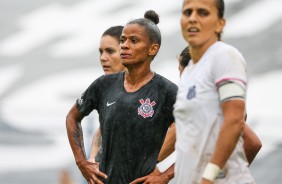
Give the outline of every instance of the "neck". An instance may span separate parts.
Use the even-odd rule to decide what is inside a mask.
[[[211,42],[211,43],[200,46],[189,46],[189,50],[193,63],[194,64],[198,63],[198,62],[202,57],[211,45],[215,43],[217,40],[213,42]]]
[[[147,83],[153,78],[154,74],[149,67],[145,69],[127,69],[129,70],[125,72],[124,85],[125,88],[127,92],[132,92],[136,91],[146,84]]]

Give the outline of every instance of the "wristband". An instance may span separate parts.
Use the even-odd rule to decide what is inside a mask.
[[[157,163],[156,167],[158,168],[160,172],[163,172],[167,170],[171,165],[175,163],[176,157],[176,155],[175,150],[173,153],[168,156],[168,157],[161,161],[162,162]]]
[[[156,166],[156,167],[160,173],[164,172],[167,168],[162,165],[162,162],[159,162]]]
[[[210,181],[214,182],[215,179],[218,175],[220,171],[220,167],[217,165],[210,162],[206,165],[206,167],[202,176],[202,178],[203,178]]]

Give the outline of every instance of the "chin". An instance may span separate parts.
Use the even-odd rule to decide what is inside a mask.
[[[126,67],[131,65],[130,64],[130,63],[125,61],[122,61],[122,65]]]
[[[189,45],[189,46],[194,47],[198,47],[202,45],[202,44],[199,40],[195,39],[191,38],[193,39],[187,39],[187,41]]]
[[[113,72],[108,70],[103,72],[105,73],[103,74],[109,75],[107,74],[112,74]]]

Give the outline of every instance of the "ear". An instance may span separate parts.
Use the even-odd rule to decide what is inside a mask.
[[[218,33],[218,34],[222,32],[224,27],[226,23],[226,22],[225,18],[221,18],[220,20],[219,18],[216,29],[216,33]]]
[[[149,49],[149,54],[148,52],[149,56],[153,56],[156,55],[160,47],[159,44],[152,44]]]

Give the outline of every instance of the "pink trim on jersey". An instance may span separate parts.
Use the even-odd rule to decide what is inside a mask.
[[[245,86],[247,84],[246,81],[242,80],[243,79],[233,78],[224,78],[216,82],[216,86],[219,86],[217,85],[225,81],[239,81],[243,83]]]

